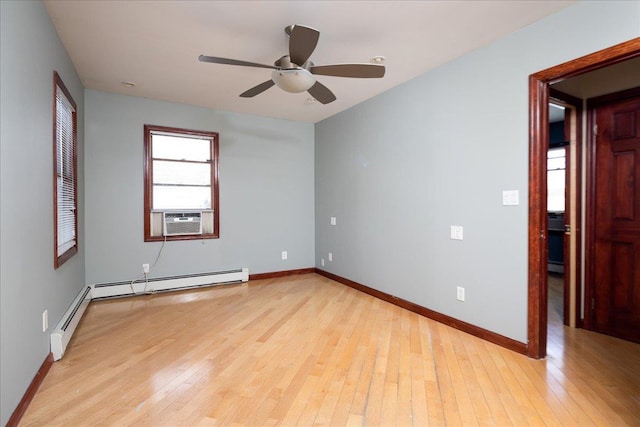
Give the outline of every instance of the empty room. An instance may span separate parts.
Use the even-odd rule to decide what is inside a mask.
[[[7,426],[215,426],[363,426],[491,425],[496,426],[640,426],[640,1],[134,1],[0,0],[0,423]]]

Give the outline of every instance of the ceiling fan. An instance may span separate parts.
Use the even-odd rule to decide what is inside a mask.
[[[309,59],[317,44],[320,33],[315,29],[300,25],[292,25],[285,28],[285,32],[289,37],[289,54],[282,57],[270,65],[225,58],[200,55],[199,60],[203,62],[272,69],[271,79],[257,85],[240,94],[240,97],[253,97],[276,85],[287,92],[296,93],[307,91],[314,98],[322,104],[327,104],[336,100],[335,95],[325,86],[316,80],[316,75],[358,78],[382,78],[385,73],[385,66],[376,64],[341,64],[316,66]]]

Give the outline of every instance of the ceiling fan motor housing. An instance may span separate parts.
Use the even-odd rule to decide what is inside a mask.
[[[280,69],[272,70],[272,79],[278,87],[285,91],[292,93],[298,93],[306,91],[312,87],[316,82],[315,76],[309,71],[303,68]]]

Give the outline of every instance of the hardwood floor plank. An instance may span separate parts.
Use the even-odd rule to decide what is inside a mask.
[[[526,411],[521,410],[519,401],[511,391],[510,387],[500,373],[499,368],[504,361],[501,356],[503,349],[497,349],[494,345],[487,346],[484,341],[480,347],[484,349],[477,354],[481,359],[483,365],[486,370],[495,390],[499,397],[501,403],[510,420],[510,425],[524,426],[529,425],[526,415]]]
[[[451,373],[452,367],[448,366],[451,361],[447,356],[448,350],[445,348],[450,345],[446,328],[440,329],[441,324],[434,323],[431,329],[432,347],[434,356],[433,361],[436,374],[436,382],[431,392],[439,393],[445,422],[448,425],[455,426],[462,425],[462,420],[456,398],[456,392]]]
[[[375,318],[377,312],[376,307],[383,302],[376,299],[372,305],[373,320],[368,327],[363,332],[363,340],[359,346],[359,350],[364,353],[364,360],[360,372],[353,397],[350,410],[350,420],[352,415],[356,415],[360,417],[364,420],[368,403],[369,391],[375,368],[375,363],[377,351],[375,332],[378,328],[378,323]]]
[[[437,341],[437,336],[434,338],[432,332],[437,323],[435,321],[420,317],[419,322],[421,332],[421,354],[423,361],[423,367],[425,394],[427,398],[426,403],[429,425],[445,425],[445,415],[437,373],[434,346],[434,341]]]
[[[528,391],[524,385],[520,382],[518,377],[514,373],[507,359],[507,354],[494,347],[487,347],[493,359],[498,372],[507,388],[507,392],[511,398],[510,401],[512,412],[518,418],[518,422],[527,423],[521,425],[530,425],[534,426],[543,425],[545,422],[529,398]]]
[[[360,414],[364,413],[364,401],[360,406],[356,401],[359,392],[358,388],[361,383],[362,378],[366,379],[373,368],[373,363],[368,362],[373,360],[368,351],[370,341],[369,336],[371,332],[371,326],[374,322],[371,308],[375,299],[371,297],[360,300],[360,305],[361,311],[354,333],[350,342],[352,354],[350,357],[347,353],[342,359],[342,368],[347,370],[343,387],[341,391],[336,405],[336,409],[330,419],[329,425],[343,425],[348,422],[355,407],[359,406]],[[359,395],[364,396],[364,392],[361,391]]]
[[[406,338],[410,336],[412,318],[415,314],[402,309],[400,312],[400,335],[395,338],[399,345],[398,376],[397,382],[398,388],[397,425],[402,426],[407,425],[411,426],[413,422],[412,381],[411,370],[411,340]]]
[[[477,385],[480,392],[489,412],[486,422],[480,424],[489,425],[510,425],[511,421],[505,408],[498,389],[494,386],[489,373],[485,367],[482,360],[482,353],[484,353],[483,343],[479,338],[462,340],[469,358],[474,375],[477,381]]]
[[[546,360],[533,360],[314,274],[253,281],[246,285],[217,287],[91,302],[62,360],[54,363],[21,420],[21,426],[65,426],[88,425],[121,426],[408,426],[612,426],[640,426],[640,345],[581,330],[564,328],[557,313],[550,313],[549,355]]]
[[[331,381],[330,385],[322,389],[322,403],[314,421],[314,425],[344,425],[347,421],[355,392],[357,381],[362,371],[362,366],[366,354],[362,345],[367,343],[359,332],[364,329],[370,321],[369,310],[370,300],[360,300],[349,304],[350,310],[345,311],[344,323],[346,332],[339,347],[339,351],[335,352],[329,366],[335,366],[331,375],[332,369],[324,369],[324,376]]]
[[[391,323],[393,310],[384,310],[384,306],[381,305],[378,311],[377,324],[378,333],[373,342],[375,353],[374,369],[370,378],[369,386],[366,395],[365,405],[364,409],[365,423],[369,425],[376,425],[380,424],[382,413],[382,401],[384,394],[384,389],[389,350],[391,333]]]
[[[473,403],[466,384],[466,378],[464,378],[460,365],[466,358],[466,353],[462,352],[457,352],[454,343],[457,331],[453,331],[441,323],[438,327],[442,341],[442,345],[445,357],[457,408],[457,413],[459,414],[461,423],[466,426],[471,426],[478,425],[479,421],[475,412]],[[468,381],[474,381],[470,377]]]
[[[528,365],[532,362],[523,357],[517,357],[511,352],[501,354],[515,379],[516,377],[520,387],[526,395],[529,404],[536,412],[540,418],[550,425],[564,425],[556,415],[559,411],[563,420],[567,422],[568,420],[562,406],[557,404],[556,396],[552,393],[548,393],[546,387],[543,391],[536,387],[537,379],[535,375],[530,376],[523,370],[521,365]]]
[[[475,338],[458,334],[451,334],[451,339],[460,370],[461,380],[466,387],[468,397],[473,409],[473,416],[480,425],[493,425],[494,421],[490,410],[481,388],[480,382],[473,368],[470,355],[464,343],[470,345],[475,342]],[[462,403],[463,406],[469,403]]]

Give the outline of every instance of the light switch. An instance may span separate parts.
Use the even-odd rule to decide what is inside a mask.
[[[331,217],[330,220],[330,225],[335,226],[336,224],[336,217]]]
[[[450,234],[450,238],[454,240],[463,240],[463,227],[461,226],[451,226]]]
[[[506,206],[512,206],[519,205],[519,191],[517,190],[507,190],[503,191],[503,205]]]

